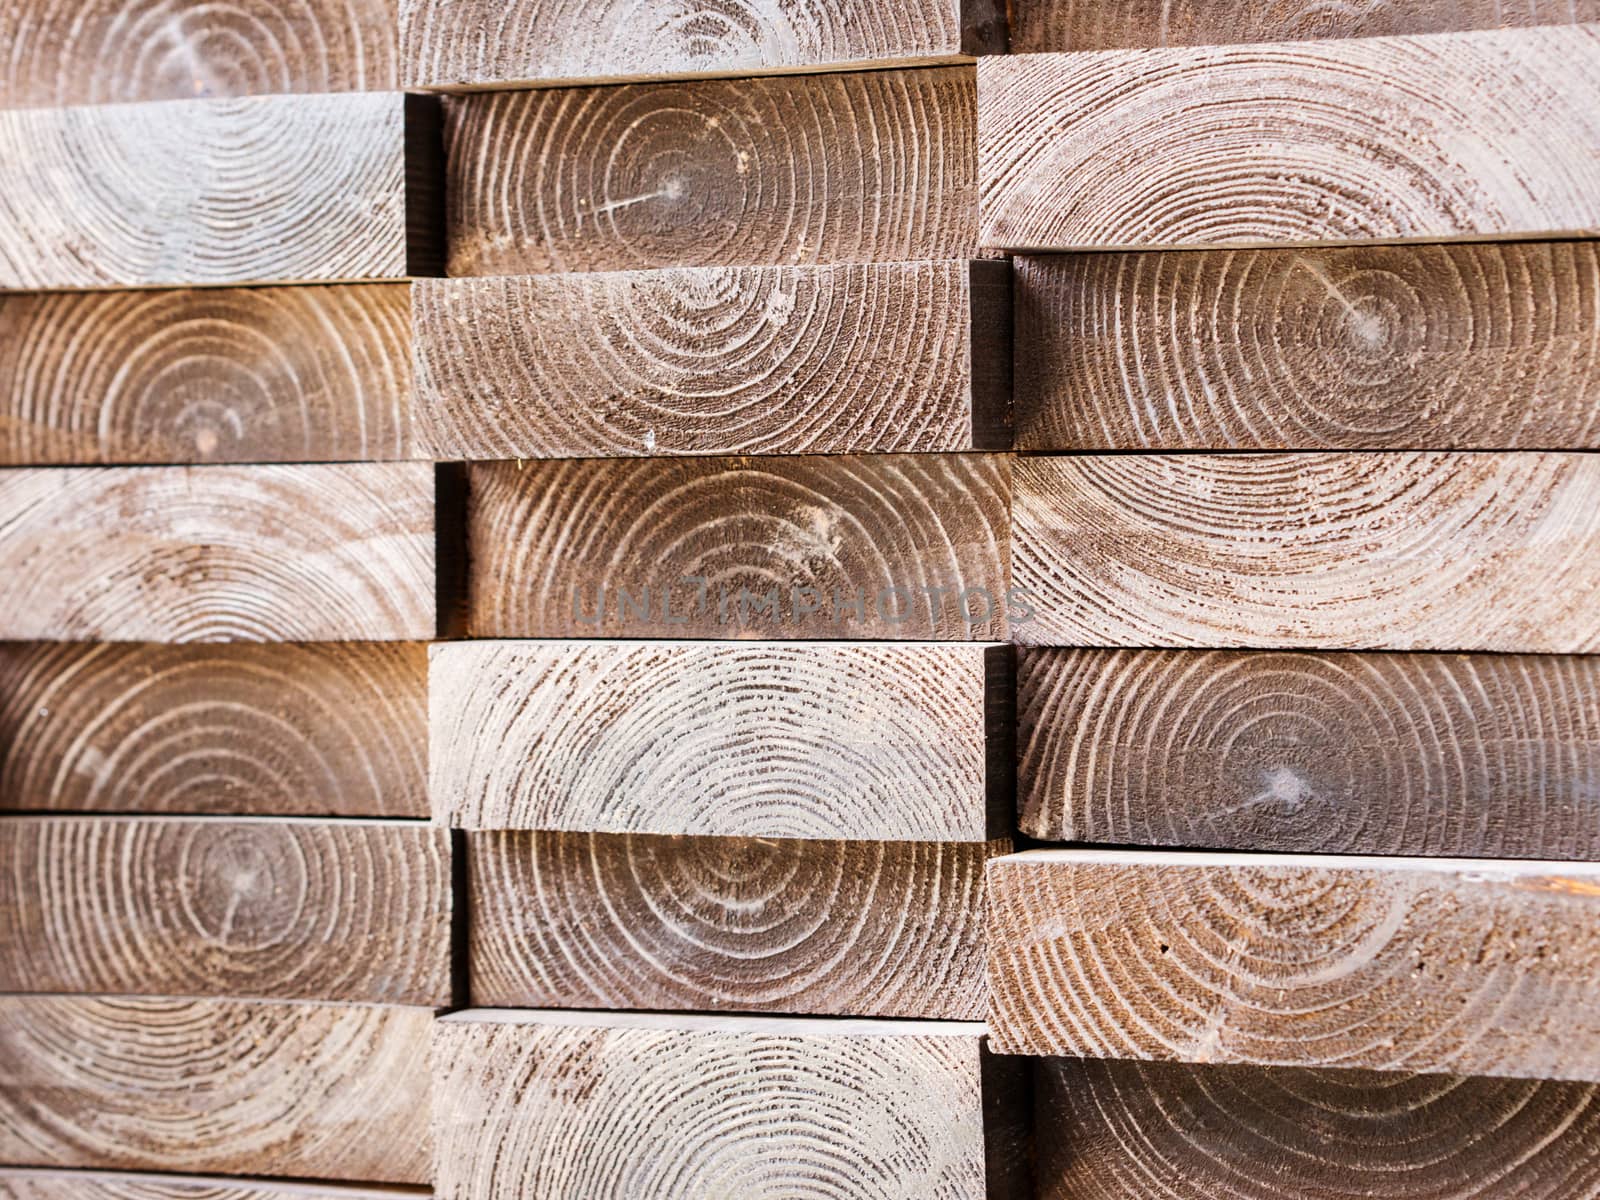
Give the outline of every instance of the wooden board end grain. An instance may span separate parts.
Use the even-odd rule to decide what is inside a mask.
[[[1012,4],[1011,51],[1018,54],[1114,49],[1406,35],[1544,25],[1565,25],[1600,21],[1600,4],[1593,0],[1520,0],[1512,5],[1500,0],[1455,0],[1443,4],[1425,0],[1381,0],[1351,4],[1329,4],[1314,0],[1231,0],[1223,5],[1204,0],[1028,0]]]
[[[943,68],[499,93],[444,98],[448,186],[449,276],[611,271],[676,266],[800,265],[974,257],[977,239],[975,86],[972,67]]]
[[[469,468],[469,627],[473,637],[625,637],[993,641],[1005,639],[1013,598],[1009,596],[1009,458],[975,454],[551,461],[474,464]]]
[[[9,816],[0,827],[0,992],[246,997],[443,1006],[451,1003],[451,851],[448,831],[419,822],[314,821],[286,819]]]
[[[471,928],[467,946],[474,1004],[496,1007],[743,1011],[981,1021],[988,1005],[981,940],[984,861],[1009,851],[1010,843],[914,843],[472,831],[465,838]]]
[[[1023,257],[1016,264],[1018,367],[1017,446],[1026,450],[1597,449],[1600,436],[1600,247],[1591,241]]]
[[[427,783],[427,648],[419,643],[355,643],[167,646],[130,644],[0,643],[0,809],[41,811],[426,818],[429,814]]]
[[[1040,1061],[1036,1073],[1040,1200],[1119,1200],[1144,1193],[1154,1178],[1168,1200],[1280,1200],[1287,1196],[1340,1200],[1482,1200],[1495,1195],[1561,1200],[1600,1192],[1600,1089],[1592,1084],[1330,1070],[1273,1069],[1059,1059]]]
[[[1321,853],[1600,860],[1600,657],[1553,656],[1027,649],[1018,658],[1018,797],[1020,828],[1044,841]]]
[[[412,457],[410,303],[405,284],[280,288],[233,288],[0,295],[0,343],[8,348],[0,363],[0,463],[7,465],[382,460]]]
[[[1010,272],[1002,261],[946,261],[789,267],[673,268],[649,271],[420,281],[413,285],[419,441],[437,459],[571,458],[657,455],[930,452],[1010,448]]]
[[[413,641],[431,638],[435,631],[433,469],[426,463],[15,469],[0,471],[0,510],[9,516],[0,533],[0,640],[117,641]]]
[[[0,1060],[6,1064],[6,1088],[0,1088],[0,1162],[50,1167],[234,1174],[424,1184],[431,1179],[429,1040],[434,1015],[427,1009],[385,1006],[178,999],[0,996]]]
[[[436,1191],[441,1200],[487,1200],[534,1195],[556,1200],[635,1193],[665,1200],[732,1194],[757,1200],[806,1192],[910,1200],[984,1200],[987,1190],[981,1025],[943,1022],[848,1021],[474,1010],[442,1018],[434,1028]]]
[[[172,4],[166,0],[77,0],[71,3],[6,0],[0,4],[0,45],[7,46],[7,58],[0,66],[0,109],[55,107],[268,94],[392,90],[399,88],[396,0],[231,0],[225,5]]]
[[[0,190],[0,290],[21,291],[401,279],[410,274],[422,248],[411,246],[413,232],[431,224],[407,202],[407,137],[437,102],[392,92],[277,96],[0,111],[0,156],[8,165]]]
[[[1009,829],[1012,816],[1011,647],[1002,645],[623,641],[456,642],[431,648],[429,675],[431,796],[436,817],[458,827],[740,837],[980,842]]]
[[[424,1200],[424,1194],[410,1188],[291,1182],[211,1176],[188,1176],[154,1173],[51,1170],[0,1167],[0,1200]]]
[[[1600,612],[1590,600],[1600,583],[1600,457],[1556,452],[1394,453],[1022,457],[1014,464],[1014,584],[1030,594],[1037,619],[1015,625],[1016,640],[1036,645],[1301,648],[1583,653],[1600,649]]]
[[[1330,1067],[1600,1082],[1600,1013],[1592,981],[1600,967],[1600,864],[1449,859],[1182,853],[1166,851],[1038,850],[992,860],[987,875],[990,1026],[997,1050],[1010,1053],[1302,1067]]]
[[[401,35],[407,87],[451,89],[546,86],[876,68],[959,61],[966,56],[1004,51],[1007,29],[1002,0],[882,0],[864,8],[845,1],[688,0],[662,8],[624,0],[526,0],[513,6],[490,0],[402,0]]]
[[[1590,100],[1600,86],[1600,24],[1396,37],[1151,50],[997,56],[978,63],[981,244],[1024,251],[1590,236],[1600,229],[1600,114]]]

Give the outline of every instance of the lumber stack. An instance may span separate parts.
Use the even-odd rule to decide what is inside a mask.
[[[179,6],[148,0],[0,1],[0,1194],[0,1197],[642,1200],[808,1196],[874,1199],[1600,1196],[1600,615],[1600,118],[1600,8],[1583,3],[1325,4],[943,0],[306,0]]]
[[[1600,11],[1579,6],[1094,4],[1020,4],[1010,56],[979,64],[981,238],[1017,252],[1013,581],[1038,615],[1018,626],[1018,826],[1050,846],[990,862],[986,922],[993,1049],[1033,1056],[1038,1196],[1580,1196],[1600,1188],[1593,1136],[1600,859],[1591,573],[1600,551],[1591,356],[1600,326],[1593,258],[1600,137],[1591,117]]]
[[[443,187],[438,101],[401,92],[396,14],[385,0],[180,6],[98,0],[82,5],[0,3],[0,145],[0,678],[0,1195],[10,1197],[398,1197],[432,1185],[430,1042],[434,1014],[456,1000],[452,835],[427,821],[426,644],[437,632],[439,562],[435,470],[413,443],[409,276],[438,269]]]

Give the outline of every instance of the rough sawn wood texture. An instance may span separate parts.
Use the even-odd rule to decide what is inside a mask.
[[[997,1050],[1023,1054],[1381,1070],[1600,1081],[1600,1011],[1592,981],[1600,967],[1600,864],[1100,850],[1040,850],[992,860],[987,870],[987,941],[992,1002],[989,1023]]]
[[[1600,25],[1397,37],[1058,55],[1001,56],[980,60],[979,146],[983,245],[1040,250],[1581,236],[1600,230],[1600,112],[1590,101],[1600,86]]]
[[[881,842],[472,831],[465,838],[471,929],[467,950],[474,1003],[496,1007],[752,1011],[981,1021],[988,1009],[981,935],[984,861],[1009,850],[1010,843]]]
[[[464,828],[901,841],[982,841],[1011,826],[1011,648],[970,644],[823,644],[750,642],[532,641],[459,643],[433,647],[429,672],[431,794],[436,818]]]
[[[1021,829],[1044,841],[1324,853],[1600,860],[1600,658],[1588,656],[1028,649],[1018,663],[1018,816]]]
[[[935,452],[1010,448],[1010,279],[1006,264],[990,261],[947,261],[798,267],[674,268],[651,271],[419,281],[414,288],[419,442],[440,459],[551,458],[708,454]]]
[[[678,0],[665,4],[620,0],[522,0],[514,5],[495,0],[401,0],[401,38],[407,87],[445,88],[614,82],[637,79],[820,71],[959,60],[963,56],[1004,50],[1006,39],[1005,5],[997,0],[881,0],[865,5],[846,0]]]

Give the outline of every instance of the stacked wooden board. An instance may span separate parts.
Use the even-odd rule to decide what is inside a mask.
[[[1600,259],[1600,24],[1587,3],[1340,6],[1023,1],[243,0],[224,9],[133,0],[0,4],[0,712],[0,1197],[904,1198],[1600,1195],[1600,517]]]
[[[1600,78],[1600,31],[1594,6],[1331,6],[1059,3],[1022,5],[1011,56],[978,67],[983,240],[1015,250],[1017,373],[1012,572],[1040,615],[1019,629],[1018,821],[1027,836],[1059,845],[996,859],[988,870],[989,1029],[997,1050],[1036,1056],[1037,1194],[1052,1197],[1600,1196],[1594,1117],[1600,1109],[1600,870],[1595,609],[1600,498],[1591,353],[1600,335],[1591,235],[1600,227],[1600,136],[1590,102]]]

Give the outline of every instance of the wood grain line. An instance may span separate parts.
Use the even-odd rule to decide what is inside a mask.
[[[1600,865],[1531,861],[1057,850],[995,858],[987,868],[990,1030],[1000,1052],[1188,1062],[1350,1068],[1600,1082],[1600,1009],[1593,982],[1600,965]]]
[[[1513,1196],[1536,1200],[1568,1200],[1600,1194],[1600,1096],[1595,1085],[1341,1070],[1296,1070],[1057,1059],[1040,1061],[1036,1073],[1040,1200],[1118,1200],[1135,1195],[1161,1200],[1280,1200],[1287,1196],[1335,1200],[1483,1200]]]
[[[0,471],[0,558],[9,568],[0,578],[0,640],[127,641],[411,641],[431,638],[435,629],[433,471],[428,463],[303,466],[15,469]]]
[[[1002,56],[980,60],[979,132],[981,242],[984,246],[1047,250],[1594,236],[1600,229],[1600,114],[1590,100],[1600,88],[1600,25],[1586,25],[1238,46]]]
[[[257,821],[233,818],[17,817],[0,818],[0,992],[246,997],[443,1006],[451,1003],[451,855],[448,831],[418,823]]]
[[[1592,657],[1038,649],[1020,655],[1018,795],[1021,829],[1042,840],[1328,853],[1600,860],[1600,659]]]
[[[993,641],[1007,636],[1009,458],[989,455],[896,455],[892,456],[653,459],[476,464],[471,467],[469,625],[474,637],[616,637],[927,640]]]
[[[396,0],[231,0],[226,4],[197,4],[176,0],[0,0],[0,43],[9,49],[0,69],[0,109],[89,105],[266,94],[393,90],[399,87]]]
[[[270,1180],[117,1172],[43,1170],[0,1167],[0,1200],[423,1200],[424,1194],[410,1188],[401,1188],[277,1182]]]
[[[1017,343],[1030,348],[1018,363],[1017,444],[1021,449],[1600,449],[1600,248],[1591,242],[1047,256],[1017,260]]]
[[[259,1175],[426,1184],[431,1176],[428,1049],[432,1014],[426,1008],[211,1000],[0,996],[0,1054],[6,1086],[0,1088],[0,1161],[12,1164]]]
[[[352,643],[189,646],[19,643],[0,645],[0,809],[182,814],[427,817],[427,649],[419,643]]]
[[[496,1007],[749,1011],[962,1020],[983,1020],[987,1002],[981,930],[983,862],[1010,851],[1010,843],[851,842],[755,838],[671,837],[476,831],[465,838],[472,923],[468,951],[474,1003]]]
[[[449,276],[608,271],[677,266],[797,265],[974,257],[977,238],[975,82],[971,67],[493,93],[444,99],[448,164]]]
[[[490,0],[402,0],[401,35],[407,87],[466,88],[614,83],[652,78],[741,77],[763,73],[810,72],[958,61],[962,56],[1004,51],[1006,39],[1005,7],[997,0],[887,0],[864,7],[842,0],[678,0],[668,4],[641,4],[634,0],[526,0],[513,6]]]
[[[406,209],[406,97],[396,93],[350,93],[0,111],[0,157],[8,168],[0,189],[0,290],[81,289],[404,278],[409,272]]]
[[[1367,38],[1542,25],[1569,25],[1600,20],[1600,3],[1589,0],[1459,0],[1443,4],[1428,0],[1360,0],[1356,3],[1327,4],[1318,0],[1236,0],[1220,5],[1205,0],[1120,0],[1115,5],[1098,0],[1030,0],[1012,5],[1011,50],[1015,53],[1031,53],[1339,38]]]
[[[0,342],[10,349],[0,364],[0,464],[46,464],[391,460],[412,457],[410,303],[406,287],[393,285],[0,295]]]
[[[1305,648],[1584,653],[1600,648],[1600,614],[1589,600],[1600,580],[1600,458],[1584,454],[1520,453],[1349,453],[1022,458],[1015,463],[1014,572],[1016,588],[1028,593],[1037,618],[1015,623],[1016,640],[1035,645]]]
[[[454,643],[431,648],[429,675],[431,797],[436,817],[458,827],[740,837],[981,842],[1011,824],[1011,741],[1001,723],[1011,690],[1011,647],[970,644],[790,644],[761,642],[547,641]]]
[[[535,1195],[550,1200],[632,1195],[668,1200],[737,1195],[741,1197],[848,1196],[869,1200],[980,1200],[985,1196],[984,1117],[980,1066],[982,1026],[951,1023],[709,1018],[475,1011],[443,1018],[435,1025],[435,1129],[439,1147],[436,1191],[441,1200],[492,1200]]]
[[[568,275],[420,281],[413,285],[419,438],[426,452],[439,459],[567,458],[693,454],[866,453],[1009,449],[1010,371],[985,369],[987,362],[1009,363],[1009,283],[1006,263],[950,261],[793,267],[702,268]]]

